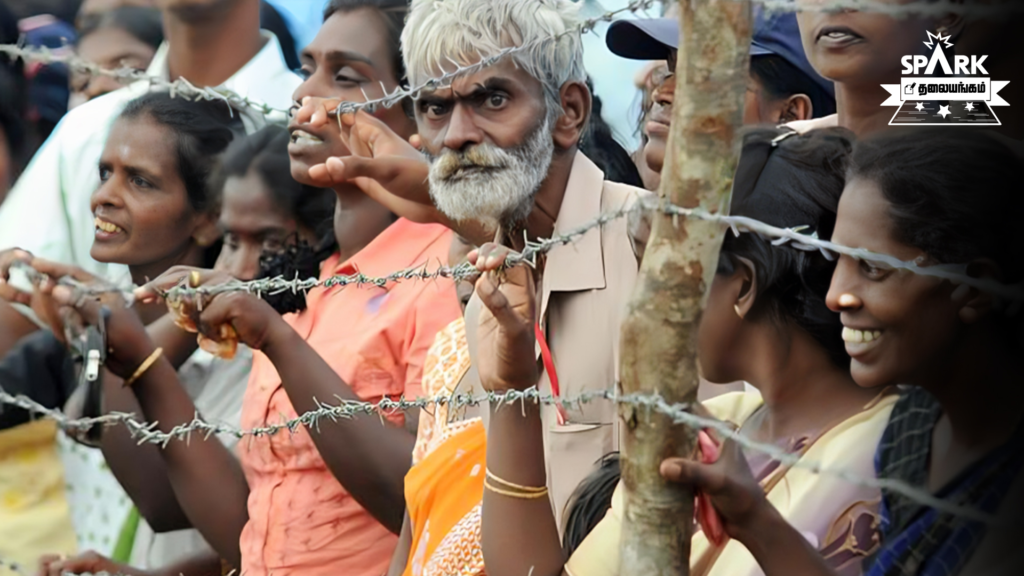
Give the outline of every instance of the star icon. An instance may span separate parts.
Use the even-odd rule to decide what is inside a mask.
[[[965,107],[966,111],[974,111],[974,106],[973,102],[969,102],[965,104]]]
[[[938,113],[936,113],[944,118],[952,112],[949,111],[949,107],[948,105],[942,106],[940,104],[940,109]]]
[[[915,108],[917,111],[920,111],[924,109],[924,103],[919,101],[916,105]]]

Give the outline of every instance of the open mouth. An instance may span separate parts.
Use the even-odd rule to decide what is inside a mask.
[[[838,48],[862,42],[865,38],[846,26],[829,26],[821,29],[818,34],[817,39],[818,43],[833,48]]]
[[[303,130],[295,130],[291,132],[291,137],[290,142],[294,144],[305,145],[314,145],[323,143],[322,139]]]
[[[95,217],[94,222],[96,236],[99,238],[110,238],[120,234],[124,233],[124,229],[117,225],[102,219],[99,217]]]
[[[884,331],[880,330],[864,330],[848,327],[844,327],[842,331],[842,338],[845,342],[847,351],[850,356],[856,356],[875,348],[884,335]]]

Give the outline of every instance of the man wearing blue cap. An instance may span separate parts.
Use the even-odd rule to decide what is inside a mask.
[[[750,53],[750,77],[744,108],[744,124],[777,124],[826,116],[836,112],[833,84],[816,73],[805,56],[795,15],[788,13],[768,17],[759,9],[756,15]],[[612,52],[625,58],[643,60],[667,60],[669,71],[674,71],[679,38],[678,20],[669,18],[662,19],[620,20],[610,26],[606,37],[607,45]],[[642,131],[645,137],[644,155],[649,168],[659,174],[664,162],[675,84],[671,74],[662,74],[655,83],[650,110],[643,119]]]

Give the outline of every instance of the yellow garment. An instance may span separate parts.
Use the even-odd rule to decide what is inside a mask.
[[[64,491],[64,473],[56,448],[56,424],[49,419],[31,422],[0,432],[0,557],[16,562],[34,572],[39,557],[44,554],[75,554],[76,540]],[[14,573],[0,566],[0,576],[8,576]]]
[[[840,574],[860,574],[860,559],[877,545],[877,540],[857,543],[847,534],[851,523],[862,523],[875,519],[879,495],[877,490],[853,485],[833,475],[816,474],[804,468],[783,468],[768,476],[768,499],[791,524],[820,549],[830,548],[827,558],[842,552],[852,558],[843,564]],[[829,429],[812,444],[801,459],[806,462],[819,462],[826,468],[844,468],[860,477],[874,477],[874,453],[898,395],[890,394],[879,399],[859,413]],[[619,547],[624,496],[620,482],[613,496],[610,510],[576,550],[564,568],[570,576],[618,576],[620,555]],[[743,544],[729,539],[716,556],[703,532],[696,532],[691,541],[691,576],[752,576],[764,574]],[[762,403],[758,392],[743,392],[722,395],[703,403],[715,418],[740,426]]]

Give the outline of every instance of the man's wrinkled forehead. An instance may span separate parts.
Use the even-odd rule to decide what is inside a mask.
[[[504,58],[499,62],[472,73],[461,74],[450,81],[448,85],[431,92],[424,94],[438,98],[446,99],[467,96],[483,88],[499,86],[519,87],[528,91],[540,94],[541,89],[540,82],[522,68],[516,65],[512,59]],[[448,72],[454,71],[455,64],[446,67]],[[433,77],[439,77],[442,73],[437,70]],[[479,62],[478,58],[468,64]],[[467,63],[459,65],[465,67]]]

